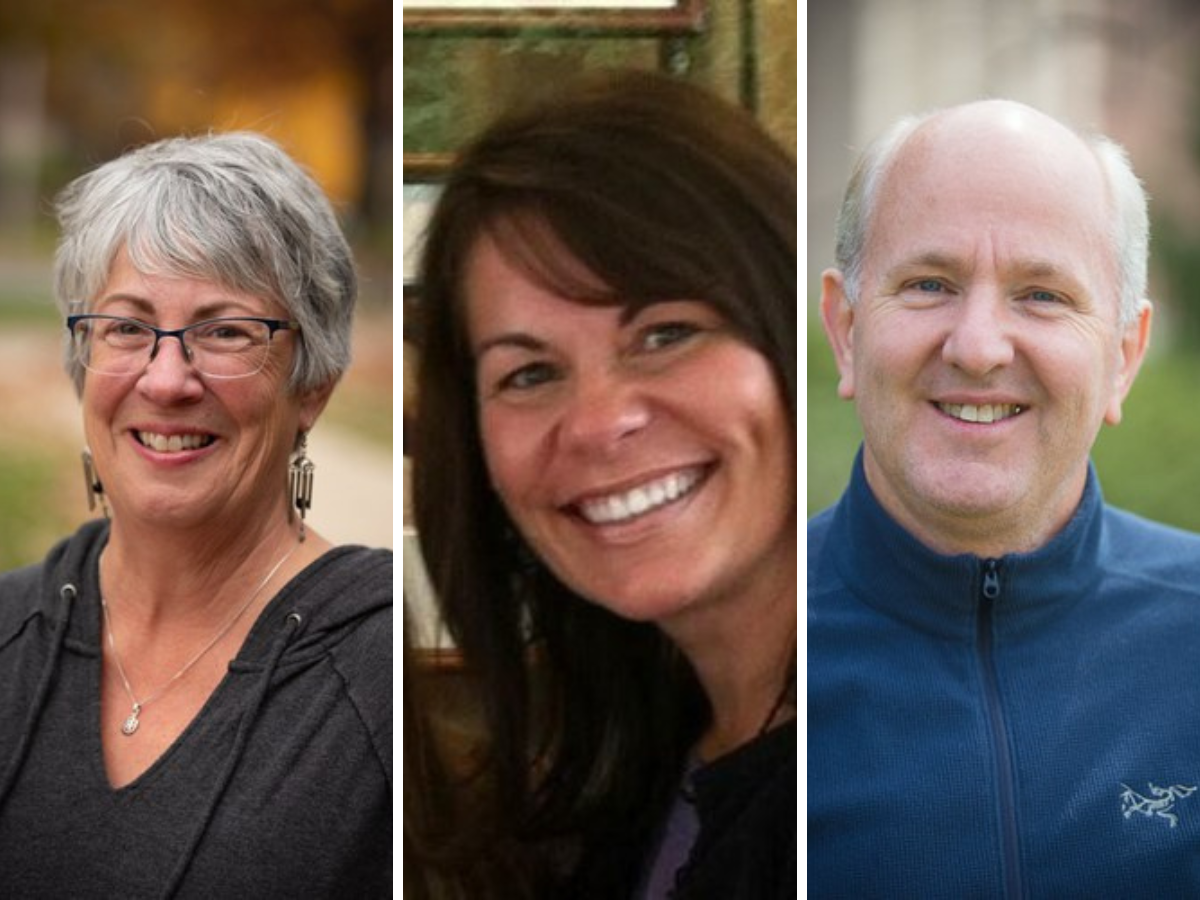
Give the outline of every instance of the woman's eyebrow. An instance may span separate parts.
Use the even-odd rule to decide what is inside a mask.
[[[480,358],[489,351],[504,348],[518,349],[533,352],[541,352],[547,349],[548,345],[543,341],[523,332],[505,332],[481,341],[475,349],[475,355],[476,359]]]
[[[212,318],[232,312],[242,315],[252,315],[253,313],[245,308],[243,304],[230,299],[220,299],[202,303],[193,309],[192,313],[196,321]],[[138,295],[118,292],[99,299],[97,307],[113,303],[123,303],[131,305],[137,314],[148,317],[158,311],[153,301]]]

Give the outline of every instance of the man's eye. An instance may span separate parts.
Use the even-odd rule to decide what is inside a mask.
[[[699,326],[686,322],[668,322],[649,327],[643,333],[641,344],[643,349],[652,351],[663,349],[684,342],[697,334],[702,330]]]
[[[944,287],[943,283],[937,279],[922,279],[911,284],[912,288],[920,292],[932,293],[942,291]]]
[[[1028,293],[1028,298],[1039,303],[1060,303],[1062,298],[1054,292],[1045,290],[1033,290]]]

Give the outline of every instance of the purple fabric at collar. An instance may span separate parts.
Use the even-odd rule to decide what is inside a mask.
[[[680,789],[677,793],[660,835],[654,854],[650,859],[636,895],[639,900],[665,900],[670,897],[675,884],[676,874],[686,863],[699,832],[699,820],[690,784],[692,775],[699,764],[690,759]]]

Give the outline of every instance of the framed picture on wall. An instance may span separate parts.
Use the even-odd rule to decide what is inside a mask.
[[[706,12],[705,0],[404,0],[403,25],[405,31],[454,30],[493,34],[532,29],[554,32],[576,31],[634,33],[662,35],[696,33],[703,30]]]
[[[404,292],[407,308],[407,299],[420,293],[417,284],[421,254],[423,250],[426,230],[440,191],[440,186],[434,177],[422,178],[411,175],[406,157],[404,168],[402,227],[402,265]]]
[[[411,162],[406,154],[403,172],[402,253],[403,291],[402,324],[404,347],[404,456],[410,453],[409,437],[416,417],[416,372],[420,349],[420,299],[419,268],[427,227],[440,193],[439,175],[444,170],[445,160],[422,157]]]

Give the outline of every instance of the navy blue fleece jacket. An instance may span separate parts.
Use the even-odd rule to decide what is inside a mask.
[[[865,481],[860,455],[847,491],[836,506],[810,520],[808,540],[808,887],[813,898],[1200,897],[1200,538],[1106,507],[1093,470],[1074,518],[1039,551],[993,559],[935,554],[915,540],[882,510]]]

